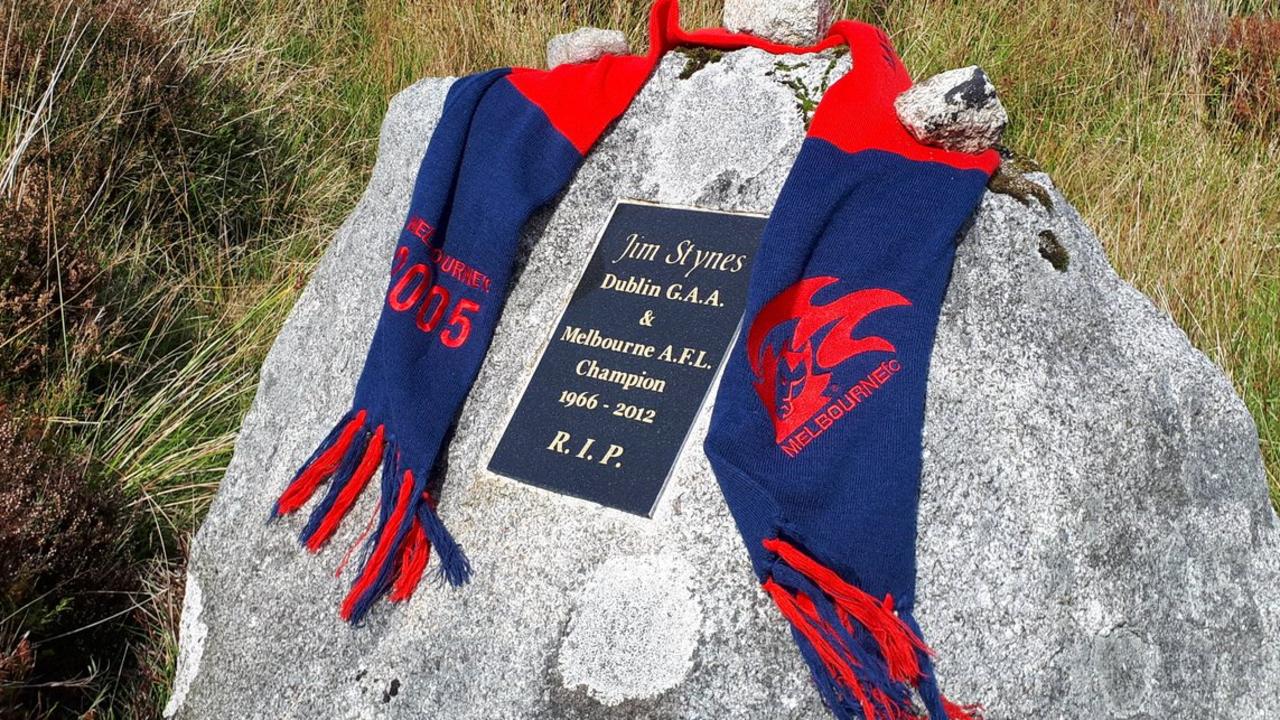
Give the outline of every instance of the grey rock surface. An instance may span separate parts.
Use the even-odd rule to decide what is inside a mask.
[[[568,33],[555,36],[547,44],[547,65],[550,69],[560,65],[595,60],[607,54],[629,54],[629,45],[623,32],[616,30],[587,27],[583,27]]]
[[[163,711],[165,717],[173,716],[185,703],[186,694],[201,665],[204,645],[209,630],[202,620],[203,606],[203,594],[198,580],[189,573],[185,583],[184,600],[179,627],[181,641],[175,674],[170,696]]]
[[[278,492],[350,401],[377,315],[392,251],[416,169],[450,81],[424,79],[392,100],[369,188],[340,230],[264,364],[260,387],[221,489],[193,546],[188,607],[175,712],[183,720],[270,718],[791,719],[827,717],[780,616],[757,585],[700,446],[708,416],[704,409],[653,520],[630,516],[493,476],[484,467],[617,197],[750,212],[770,210],[803,136],[803,120],[767,54],[744,49],[680,81],[684,57],[667,57],[630,110],[596,148],[558,203],[531,223],[523,242],[525,262],[451,447],[441,512],[470,555],[478,576],[465,590],[424,586],[408,605],[377,607],[363,628],[349,629],[336,615],[352,571],[335,580],[333,570],[375,506],[366,493],[330,548],[316,557],[300,551],[295,539],[302,517],[269,527],[262,522]],[[919,618],[942,657],[938,670],[950,695],[986,704],[990,718],[1270,718],[1280,701],[1280,525],[1268,504],[1256,428],[1226,379],[1163,313],[1115,275],[1093,233],[1055,191],[1057,214],[988,194],[962,244],[941,322],[930,382],[920,523]],[[1040,234],[1048,229],[1071,258],[1060,272],[1039,253]],[[810,88],[818,85],[826,58],[801,58]]]
[[[973,154],[988,149],[1000,141],[1009,119],[994,86],[980,67],[971,66],[939,73],[903,92],[896,100],[895,107],[902,123],[920,142]]]
[[[834,21],[834,14],[830,0],[725,0],[722,18],[724,27],[733,31],[747,33],[785,44],[800,45],[812,44],[824,36]]]

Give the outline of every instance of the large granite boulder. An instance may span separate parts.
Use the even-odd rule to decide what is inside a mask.
[[[805,120],[796,87],[816,88],[848,69],[848,57],[806,56],[790,71],[762,52],[744,49],[698,69],[679,53],[669,55],[625,117],[603,140],[559,202],[526,229],[526,261],[452,444],[442,513],[469,553],[478,575],[464,590],[424,586],[407,606],[379,605],[362,628],[347,627],[336,614],[352,571],[335,580],[333,570],[372,510],[374,497],[365,496],[330,548],[317,557],[300,551],[294,536],[302,519],[266,526],[270,503],[351,399],[380,305],[393,246],[417,167],[450,81],[424,79],[392,100],[368,190],[345,222],[273,347],[223,485],[193,546],[178,672],[169,713],[188,720],[224,718],[825,718],[781,616],[758,588],[701,449],[705,410],[653,520],[629,516],[490,475],[485,464],[617,197],[751,212],[770,210],[801,141]],[[919,615],[933,643],[943,653],[939,671],[951,695],[986,704],[990,718],[1265,718],[1280,707],[1280,527],[1267,499],[1255,425],[1228,382],[1167,317],[1112,272],[1097,239],[1056,191],[1053,212],[1000,195],[986,196],[962,244],[943,314],[930,381],[921,510]]]

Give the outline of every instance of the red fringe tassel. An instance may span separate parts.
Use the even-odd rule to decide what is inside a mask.
[[[777,555],[788,566],[814,584],[830,601],[847,637],[856,639],[862,631],[871,635],[885,664],[884,671],[895,682],[917,687],[927,679],[921,665],[921,656],[932,657],[933,653],[918,635],[894,612],[892,595],[881,601],[844,580],[840,576],[785,540],[774,538],[763,541],[764,548]],[[811,646],[832,680],[858,704],[865,720],[928,720],[907,704],[895,699],[875,685],[865,685],[859,675],[860,664],[852,650],[819,612],[813,599],[798,591],[793,593],[769,577],[762,587],[770,595],[786,618]],[[960,705],[942,698],[947,720],[982,720],[982,711],[979,705]]]
[[[312,462],[285,490],[277,503],[277,515],[284,515],[294,512],[307,502],[318,486],[335,472],[354,438],[365,422],[366,412],[362,409],[343,429],[334,444]]]
[[[383,565],[387,560],[395,541],[396,529],[401,524],[412,500],[414,480],[411,471],[405,471],[394,508],[373,552],[366,562],[362,573],[345,598],[341,608],[341,617],[349,622],[356,605],[364,593],[375,583]]]
[[[345,516],[381,463],[384,449],[384,426],[378,425],[360,462],[350,480],[343,488],[334,503],[321,522],[317,529],[307,541],[306,546],[310,551],[315,552],[322,548],[332,536]]]
[[[402,549],[398,572],[389,595],[390,602],[402,602],[411,598],[426,568],[430,554],[431,547],[424,529],[418,520],[414,519],[408,536]]]
[[[977,704],[961,705],[955,703],[943,697],[943,702],[949,720],[983,720],[983,710],[982,706]]]
[[[813,582],[834,601],[843,619],[848,618],[872,634],[886,661],[890,675],[896,681],[914,683],[922,676],[917,651],[932,655],[932,651],[893,611],[892,596],[887,596],[883,604],[867,593],[843,580],[838,574],[822,565],[786,541],[776,538],[763,541],[765,548],[781,557],[787,564]]]

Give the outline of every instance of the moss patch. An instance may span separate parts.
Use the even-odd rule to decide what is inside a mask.
[[[1026,206],[1034,197],[1046,210],[1053,211],[1053,199],[1045,188],[1025,177],[1025,173],[1040,171],[1040,167],[1033,159],[1001,146],[996,146],[1002,157],[1001,164],[989,180],[987,187],[993,192],[1013,197]]]
[[[832,50],[818,83],[812,87],[796,72],[810,67],[807,62],[788,63],[780,60],[776,62],[773,69],[766,73],[791,90],[796,99],[796,107],[807,130],[812,122],[812,116],[825,92],[829,89],[835,69],[840,59],[848,52],[847,48],[842,47]]]
[[[698,46],[696,47],[681,47],[676,50],[686,57],[686,64],[678,76],[682,81],[688,79],[709,64],[720,62],[725,54],[721,51],[713,48]]]
[[[1039,233],[1039,253],[1045,259],[1059,272],[1066,272],[1069,266],[1070,254],[1051,230],[1044,230]]]

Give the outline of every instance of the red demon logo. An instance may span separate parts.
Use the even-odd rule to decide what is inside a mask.
[[[876,336],[856,338],[851,335],[860,322],[873,313],[886,308],[911,305],[910,301],[898,293],[883,289],[866,289],[852,292],[824,305],[815,305],[811,299],[822,289],[838,281],[835,277],[821,276],[801,280],[778,295],[763,307],[751,325],[747,339],[749,361],[756,378],[755,387],[775,425],[776,441],[780,443],[831,401],[824,393],[830,381],[830,370],[852,357],[867,352],[896,352],[889,340]],[[783,343],[779,353],[773,345],[766,345],[767,338],[779,325],[795,322],[790,338]],[[813,336],[834,323],[834,327],[814,347]]]

